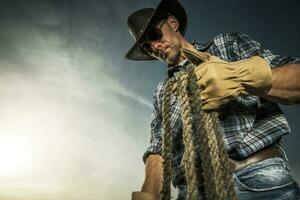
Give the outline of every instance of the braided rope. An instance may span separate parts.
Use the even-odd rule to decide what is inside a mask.
[[[191,66],[185,73],[181,72],[177,83],[179,91],[175,91],[179,94],[181,101],[181,113],[183,124],[183,140],[185,147],[183,161],[187,183],[187,194],[186,199],[191,200],[201,199],[204,195],[206,200],[237,200],[232,179],[232,173],[229,167],[227,150],[226,151],[220,124],[218,117],[218,113],[214,112],[208,113],[204,112],[201,108],[200,90],[196,82],[197,78]],[[165,92],[163,100],[163,120],[165,132],[163,142],[164,171],[163,184],[162,199],[170,199],[171,167],[171,155],[172,157],[171,140],[172,142],[170,119],[170,98],[172,91],[172,86],[175,82],[174,78],[165,81]],[[204,192],[198,188],[202,182],[204,186]]]
[[[228,198],[231,200],[237,200],[237,197],[235,193],[234,187],[234,183],[232,177],[232,173],[233,173],[229,166],[229,157],[227,152],[225,146],[223,139],[223,136],[219,119],[218,114],[217,112],[212,112],[211,114],[213,119],[212,124],[214,125],[215,135],[216,135],[219,149],[219,152],[221,156],[219,157],[223,172],[222,175],[223,175],[222,179],[225,180],[226,180],[225,185],[225,191],[229,192],[228,193]]]
[[[189,78],[188,74],[182,74],[179,79],[179,91],[181,102],[181,115],[183,119],[183,140],[185,147],[185,149],[182,160],[185,168],[185,173],[188,187],[187,188],[188,192],[187,193],[187,199],[196,199],[200,195],[198,189],[198,184],[197,175],[196,173],[200,171],[197,170],[196,161],[196,152],[194,143],[193,138],[193,127],[192,112],[192,108],[189,95],[188,87],[188,78]]]
[[[200,109],[202,108],[197,105],[201,105],[201,99],[197,95],[199,92],[198,86],[195,82],[195,78],[193,75],[192,70],[188,70],[188,74],[190,75],[190,86],[191,92],[193,96],[193,108],[195,115],[195,129],[197,142],[199,143],[199,157],[202,162],[201,162],[204,184],[204,189],[205,195],[207,199],[217,199],[218,192],[216,186],[218,185],[215,175],[216,170],[211,169],[215,169],[219,170],[219,166],[217,162],[214,163],[217,151],[216,146],[214,135],[210,133],[210,129],[206,128],[207,123],[206,118],[207,115]]]
[[[171,118],[170,103],[171,99],[172,85],[174,84],[174,80],[168,80],[170,81],[165,81],[164,88],[165,94],[163,98],[163,106],[162,110],[163,114],[163,127],[164,131],[163,144],[163,153],[162,155],[164,160],[163,161],[163,187],[161,193],[161,200],[169,200],[171,196],[171,191],[172,169],[172,159],[171,161],[172,155],[172,141]]]

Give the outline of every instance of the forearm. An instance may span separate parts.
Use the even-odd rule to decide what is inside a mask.
[[[280,67],[274,68],[272,70],[272,84],[271,88],[262,95],[261,96],[267,99],[281,103],[286,104],[299,104],[300,102],[300,64],[287,64]]]
[[[162,156],[161,156],[157,154],[153,155],[150,155],[147,160],[145,170],[145,180],[141,191],[144,192],[152,194],[157,197],[158,197],[160,192],[162,188],[162,172],[163,174],[162,168],[162,164],[163,160]]]

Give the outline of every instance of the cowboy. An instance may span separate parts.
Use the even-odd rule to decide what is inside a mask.
[[[183,7],[177,0],[162,0],[156,8],[146,8],[138,10],[128,17],[128,24],[129,30],[135,42],[126,55],[127,59],[138,61],[153,60],[158,59],[166,63],[169,77],[173,77],[192,63],[183,52],[182,49],[189,49],[196,54],[200,52],[205,52],[228,62],[233,62],[259,56],[266,62],[260,65],[239,66],[234,68],[210,65],[197,71],[197,75],[201,89],[202,108],[206,111],[216,110],[220,113],[219,117],[224,133],[224,140],[229,157],[243,164],[243,168],[234,171],[233,176],[235,187],[235,191],[239,199],[273,199],[296,199],[298,194],[298,185],[291,176],[286,156],[280,144],[282,136],[290,133],[290,128],[284,116],[277,103],[290,104],[298,104],[300,100],[300,59],[295,57],[286,57],[272,54],[269,50],[263,49],[259,43],[243,33],[225,33],[217,36],[205,45],[195,42],[189,42],[184,36],[187,25],[187,16]],[[143,157],[145,164],[145,179],[141,191],[132,193],[132,199],[154,200],[159,198],[162,187],[162,110],[162,100],[164,93],[164,82],[158,84],[154,97],[153,110],[151,125],[151,142]],[[172,108],[173,160],[173,184],[178,190],[178,199],[185,199],[186,191],[186,182],[181,162],[184,147],[182,143],[182,129],[179,115],[180,105],[175,97]]]

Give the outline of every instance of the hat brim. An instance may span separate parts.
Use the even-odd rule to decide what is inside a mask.
[[[162,0],[154,11],[148,22],[144,27],[144,29],[137,39],[133,45],[128,51],[124,57],[130,60],[141,61],[149,60],[153,60],[157,59],[153,57],[147,53],[140,49],[139,45],[143,40],[144,37],[146,33],[148,33],[152,26],[156,21],[158,18],[169,13],[174,16],[175,16],[179,23],[179,30],[182,35],[184,35],[186,30],[187,24],[187,16],[185,11],[182,5],[176,0]]]

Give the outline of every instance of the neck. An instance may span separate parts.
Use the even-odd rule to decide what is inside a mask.
[[[184,48],[193,48],[194,46],[188,41],[184,38],[182,38],[182,40],[181,47]]]
[[[180,43],[181,43],[180,47],[181,45],[181,48],[194,48],[192,44],[187,40],[183,37],[182,38]],[[184,55],[180,54],[180,56],[178,60],[178,63],[176,64],[178,64],[185,60],[186,58]]]

